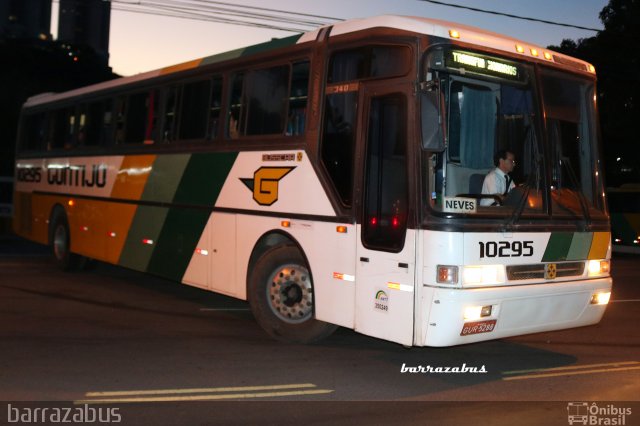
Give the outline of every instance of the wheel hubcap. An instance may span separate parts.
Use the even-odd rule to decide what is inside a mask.
[[[68,238],[66,230],[64,226],[61,225],[56,228],[54,235],[54,241],[53,243],[54,253],[57,259],[62,260],[66,255],[68,248]]]
[[[313,304],[312,285],[308,270],[304,267],[300,265],[286,265],[279,268],[271,275],[267,291],[267,296],[269,301],[269,305],[274,314],[284,321],[290,323],[300,323],[306,321],[311,318],[313,310]]]

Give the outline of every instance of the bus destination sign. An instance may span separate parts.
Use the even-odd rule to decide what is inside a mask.
[[[466,71],[505,78],[513,80],[521,80],[522,76],[518,67],[503,60],[473,53],[457,51],[450,51],[447,60],[447,66],[453,68],[460,68]]]

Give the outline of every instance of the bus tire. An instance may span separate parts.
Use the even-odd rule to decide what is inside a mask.
[[[64,271],[71,271],[81,269],[84,263],[84,257],[71,252],[70,248],[71,239],[68,221],[65,213],[59,209],[53,212],[51,223],[50,234],[50,243],[54,260],[57,266]]]
[[[259,257],[249,275],[248,290],[248,299],[254,316],[261,327],[271,336],[279,340],[300,343],[310,343],[318,341],[328,336],[336,330],[337,326],[314,319],[314,307],[313,286],[309,269],[302,255],[297,247],[291,244],[282,244],[269,249]]]

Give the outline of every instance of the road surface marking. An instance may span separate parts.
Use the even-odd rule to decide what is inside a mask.
[[[633,361],[624,362],[601,364],[596,364],[542,369],[526,370],[503,372],[504,375],[515,375],[511,377],[503,377],[502,381],[520,380],[553,377],[568,376],[590,374],[627,371],[636,370],[640,370],[640,362]],[[601,367],[614,367],[612,368],[599,368]],[[526,374],[528,373],[541,373],[539,374]]]
[[[73,401],[75,404],[96,404],[162,402],[197,401],[208,401],[230,399],[243,399],[311,395],[326,394],[334,392],[329,389],[309,389],[316,388],[316,384],[292,384],[288,385],[257,386],[208,388],[180,389],[145,390],[135,391],[89,392],[84,395],[89,398],[94,397],[103,397]],[[267,391],[265,392],[251,392],[253,391]],[[184,395],[194,393],[198,395]],[[288,391],[280,389],[293,389]]]
[[[200,388],[182,389],[168,389],[146,390],[116,391],[94,392],[89,392],[84,395],[87,397],[128,396],[134,395],[138,396],[147,395],[185,394],[191,393],[224,392],[252,391],[275,390],[298,388],[315,388],[316,384],[307,383],[303,384],[291,384],[279,385],[257,386],[235,387]]]
[[[535,372],[548,372],[568,370],[584,369],[589,368],[605,367],[609,367],[629,365],[636,365],[640,364],[640,361],[624,361],[626,362],[603,363],[598,364],[578,365],[539,369],[519,370],[503,372],[504,375],[521,374]]]

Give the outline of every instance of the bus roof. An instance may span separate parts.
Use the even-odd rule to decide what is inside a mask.
[[[465,25],[440,20],[418,17],[391,15],[383,15],[367,18],[348,20],[331,25],[330,37],[376,28],[390,28],[454,40],[507,52],[511,54],[518,53],[526,58],[542,60],[584,72],[596,73],[594,67],[587,62],[565,55],[513,38],[489,31]],[[327,26],[313,31],[242,48],[143,73],[108,81],[61,93],[52,93],[40,94],[29,98],[24,106],[29,107],[117,87],[172,73],[239,58],[284,47],[316,40],[321,30]]]

